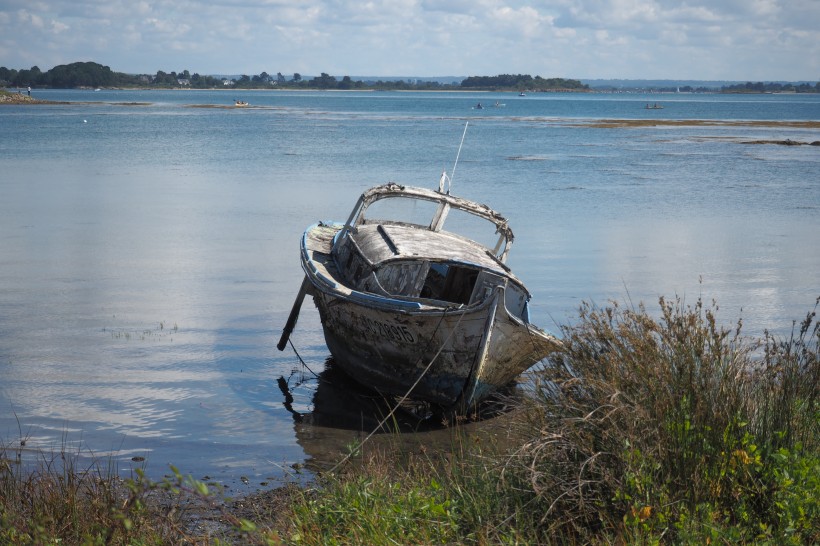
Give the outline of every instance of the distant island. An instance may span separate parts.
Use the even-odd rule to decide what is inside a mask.
[[[456,78],[448,78],[447,83],[430,78],[393,78],[357,80],[345,75],[340,79],[326,73],[310,78],[297,73],[288,76],[278,73],[274,75],[264,72],[257,75],[221,76],[193,74],[186,70],[167,73],[160,70],[153,74],[129,74],[112,71],[109,67],[93,62],[76,62],[57,66],[43,73],[37,66],[19,70],[0,67],[0,87],[15,88],[134,88],[261,89],[366,90],[448,90],[542,92],[662,92],[785,93],[820,93],[820,83],[752,82],[714,87],[686,85],[659,85],[631,87],[619,80],[619,86],[601,81],[599,86],[592,86],[577,79],[549,78],[519,74],[504,74],[493,76],[469,76],[458,82]]]
[[[509,90],[539,92],[558,91],[590,91],[589,87],[577,80],[560,78],[543,79],[539,76],[521,75],[503,75],[466,78],[458,84],[441,82],[424,79],[398,80],[393,79],[370,81],[354,80],[347,75],[339,79],[326,73],[309,79],[296,72],[288,78],[281,73],[274,75],[263,72],[255,76],[223,77],[191,73],[187,70],[178,73],[159,71],[155,74],[145,74],[135,75],[112,71],[109,67],[92,62],[77,62],[66,65],[59,65],[43,73],[36,65],[30,69],[15,70],[0,66],[0,86],[26,88],[112,88],[121,87],[219,89],[268,89],[371,90],[455,90],[459,89],[480,90]]]

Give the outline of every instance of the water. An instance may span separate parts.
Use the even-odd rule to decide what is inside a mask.
[[[779,126],[666,126],[604,129],[588,126],[596,119],[820,120],[820,97],[807,95],[528,95],[477,93],[353,93],[194,91],[52,91],[35,91],[34,95],[71,104],[0,109],[0,444],[16,448],[25,439],[27,454],[35,459],[37,450],[64,450],[110,458],[123,473],[138,466],[159,477],[173,464],[185,472],[239,486],[278,482],[307,460],[332,461],[373,420],[352,403],[343,379],[316,380],[328,356],[315,309],[307,300],[292,339],[307,369],[290,348],[281,353],[274,349],[302,277],[298,262],[298,240],[306,226],[322,219],[344,220],[362,189],[390,180],[434,188],[443,169],[451,170],[465,122],[471,122],[454,181],[454,193],[489,204],[508,217],[517,237],[508,263],[533,293],[532,321],[554,331],[572,321],[580,301],[644,301],[654,313],[658,296],[716,299],[722,308],[719,317],[728,326],[742,316],[746,333],[758,336],[765,328],[783,335],[812,308],[820,289],[820,147],[742,144],[751,140],[820,141],[820,130]],[[276,383],[284,377],[295,400],[289,406]],[[230,108],[235,97],[251,102],[252,108]],[[663,103],[664,110],[645,110],[645,103]]]

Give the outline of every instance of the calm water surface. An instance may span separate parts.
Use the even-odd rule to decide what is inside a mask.
[[[297,241],[306,226],[320,220],[344,220],[362,189],[391,180],[434,188],[443,169],[451,170],[465,122],[470,122],[452,192],[488,204],[509,217],[517,238],[508,262],[533,293],[533,321],[553,331],[573,320],[580,302],[643,301],[656,313],[658,296],[716,299],[727,326],[742,318],[749,336],[768,329],[785,335],[812,308],[820,286],[820,147],[747,144],[750,140],[820,141],[820,129],[727,125],[604,129],[588,126],[596,119],[820,120],[820,97],[804,95],[538,95],[442,93],[328,93],[165,91],[36,91],[34,95],[71,104],[0,108],[0,445],[16,447],[25,438],[27,456],[60,448],[112,458],[122,471],[142,465],[152,477],[166,473],[168,464],[239,487],[278,482],[307,460],[330,461],[373,419],[351,404],[345,380],[323,370],[328,356],[315,308],[307,300],[292,339],[306,367],[290,348],[281,353],[274,349],[300,282]],[[288,406],[276,381],[285,378],[295,400]],[[236,97],[251,102],[252,108],[229,108]],[[663,103],[664,110],[645,110],[645,103]]]

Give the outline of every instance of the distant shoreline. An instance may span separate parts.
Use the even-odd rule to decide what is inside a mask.
[[[44,89],[53,90],[79,90],[90,91],[96,89],[108,91],[160,91],[231,92],[235,93],[252,92],[322,92],[345,93],[439,93],[443,92],[454,93],[520,93],[514,89],[453,88],[441,89],[384,89],[372,87],[351,89],[292,87],[274,87],[270,88],[246,87],[210,87],[206,88],[192,87],[117,86],[96,88],[85,86],[70,88],[55,88],[49,87],[33,89],[33,92]],[[597,94],[650,95],[681,95],[702,94],[735,95],[787,95],[800,94],[790,91],[738,91],[732,90],[722,91],[718,89],[711,91],[680,91],[654,90],[650,89],[642,90],[594,89],[578,89],[557,88],[553,89],[528,90],[526,93],[535,95],[560,93]],[[19,95],[23,100],[13,101],[13,103],[45,103],[54,102],[31,97],[30,102],[25,92],[18,90],[12,91],[0,89],[0,103],[8,102],[5,95]]]

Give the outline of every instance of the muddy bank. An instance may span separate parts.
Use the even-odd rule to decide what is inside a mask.
[[[796,141],[789,139],[783,140],[763,140],[741,141],[742,144],[771,144],[789,146],[801,146],[805,145],[814,146],[820,146],[820,140],[809,142],[800,141]]]
[[[814,129],[820,128],[820,121],[810,120],[792,120],[788,121],[770,120],[683,120],[671,119],[667,120],[661,119],[602,119],[591,121],[587,123],[577,123],[573,126],[601,128],[659,127],[668,126],[673,127],[696,126],[718,126],[741,127],[784,127]]]

